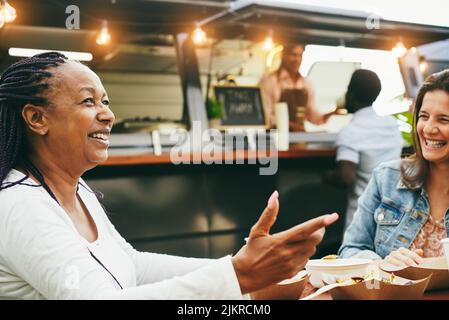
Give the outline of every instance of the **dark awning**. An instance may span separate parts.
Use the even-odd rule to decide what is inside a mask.
[[[103,19],[108,19],[111,30],[122,41],[137,44],[153,44],[159,40],[152,35],[174,34],[181,32],[190,32],[197,21],[207,22],[203,26],[210,37],[231,39],[244,38],[258,41],[265,38],[269,29],[273,29],[275,39],[282,40],[299,41],[313,44],[332,45],[339,45],[343,42],[348,47],[391,49],[401,37],[406,48],[449,38],[449,28],[379,19],[379,29],[367,29],[367,18],[373,18],[369,13],[358,11],[306,5],[293,2],[279,1],[244,0],[230,1],[206,0],[76,0],[42,0],[38,2],[26,0],[13,0],[19,16],[13,25],[60,28],[64,29],[67,17],[66,6],[74,4],[79,7],[81,15],[81,31],[98,31]],[[377,21],[372,19],[368,21],[368,26],[375,26]]]
[[[321,7],[281,1],[257,1],[239,0],[231,4],[227,13],[214,19],[210,19],[208,23],[204,25],[204,29],[212,28],[216,36],[229,38],[242,37],[261,40],[265,37],[269,29],[273,30],[275,39],[281,40],[302,42],[325,45],[339,45],[343,42],[346,46],[351,47],[383,49],[391,49],[402,37],[402,41],[407,48],[449,38],[449,27],[443,27],[386,20],[367,12]]]

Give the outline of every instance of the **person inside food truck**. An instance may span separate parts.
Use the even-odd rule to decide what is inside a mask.
[[[280,67],[276,70],[263,76],[260,82],[260,86],[264,102],[264,106],[270,127],[274,128],[276,124],[275,117],[275,107],[277,102],[287,102],[289,109],[290,130],[295,131],[304,131],[303,119],[317,125],[324,124],[335,111],[324,114],[320,113],[315,102],[315,91],[311,84],[299,71],[301,64],[304,51],[304,45],[297,43],[285,43],[283,47]]]

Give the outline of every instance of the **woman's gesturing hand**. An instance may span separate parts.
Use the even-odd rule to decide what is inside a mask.
[[[402,247],[397,250],[393,251],[387,256],[384,259],[385,262],[391,265],[399,267],[416,266],[424,262],[424,260],[422,257],[423,253],[422,249],[419,249],[412,251],[403,247]]]
[[[338,214],[324,215],[308,221],[284,231],[272,235],[268,234],[275,221],[279,210],[278,194],[276,190],[271,196],[267,206],[257,222],[251,229],[247,242],[232,259],[234,268],[243,294],[260,289],[296,275],[299,271],[303,269],[308,260],[316,252],[316,247],[321,241],[324,235],[325,227],[335,222],[338,218]]]

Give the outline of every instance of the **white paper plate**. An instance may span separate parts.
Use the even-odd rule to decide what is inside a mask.
[[[359,267],[365,265],[367,265],[372,261],[368,259],[354,259],[348,258],[350,259],[331,259],[327,260],[323,259],[316,259],[310,260],[306,265],[306,269],[315,270],[319,269],[322,270],[330,270],[345,269]]]
[[[371,260],[367,259],[332,259],[328,260],[324,259],[317,259],[315,260],[311,260],[306,264],[305,269],[311,274],[309,281],[315,288],[319,288],[325,285],[324,280],[325,278],[338,276],[338,278],[354,277],[365,276],[367,273],[367,268],[370,266]]]

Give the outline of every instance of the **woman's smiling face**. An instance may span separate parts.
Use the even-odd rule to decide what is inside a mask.
[[[109,143],[109,136],[115,117],[109,107],[109,102],[107,94],[98,76],[87,67],[79,63],[70,61],[50,71],[55,75],[50,80],[49,88],[46,97],[50,104],[47,114],[48,120],[48,132],[46,136],[46,146],[52,155],[58,158],[54,161],[64,161],[64,165],[88,169],[107,159],[107,150]]]
[[[421,108],[418,115],[417,127],[417,131],[424,159],[431,162],[436,163],[449,162],[449,95],[446,91],[440,90],[436,90],[425,93]]]

